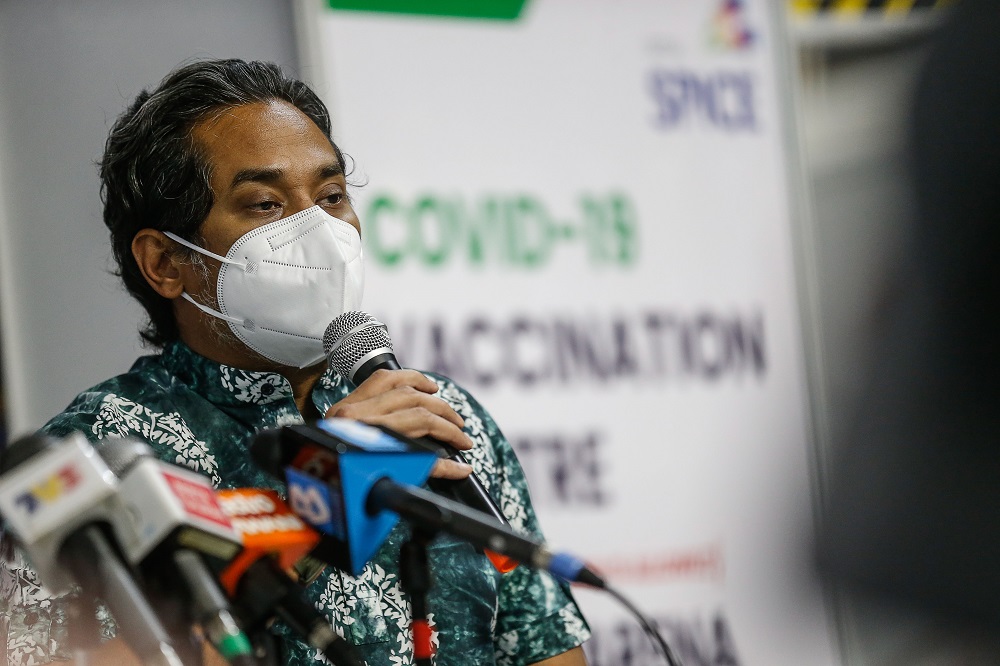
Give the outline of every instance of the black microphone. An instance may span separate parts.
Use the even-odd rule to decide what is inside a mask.
[[[338,666],[359,666],[361,662],[353,645],[336,633],[323,616],[302,595],[302,591],[285,571],[316,542],[317,534],[289,508],[275,491],[255,488],[218,490],[216,494],[221,507],[243,539],[244,551],[227,564],[219,577],[224,587],[234,601],[236,610],[244,626],[251,630],[264,630],[276,616],[281,619],[311,646],[318,649],[332,663]]]
[[[324,616],[303,597],[301,588],[270,559],[265,557],[254,562],[245,570],[238,583],[235,597],[238,603],[237,610],[248,626],[265,627],[274,618],[281,619],[310,646],[319,650],[328,661],[336,666],[359,666],[363,663],[353,645],[336,633]]]
[[[66,591],[74,579],[90,599],[102,598],[117,621],[122,638],[148,664],[183,665],[166,630],[106,533],[104,526],[119,522],[126,514],[115,476],[82,434],[76,433],[60,441],[34,435],[15,442],[0,456],[0,512],[27,558],[46,585],[57,592]]]
[[[416,486],[429,474],[431,461],[424,466],[415,457],[427,458],[429,454],[413,452],[406,445],[380,429],[357,421],[330,418],[313,425],[297,425],[261,431],[251,444],[251,456],[260,469],[288,483],[290,499],[293,495],[311,499],[304,508],[311,516],[305,516],[309,522],[323,515],[314,525],[351,542],[346,545],[352,553],[349,570],[357,570],[377,548],[393,526],[385,518],[386,512],[400,516],[431,532],[444,531],[463,539],[474,545],[514,559],[534,568],[544,569],[568,581],[604,588],[606,582],[578,558],[567,553],[551,551],[546,545],[516,532],[510,526],[497,523],[492,517]],[[317,450],[322,451],[329,460],[320,462]]]
[[[402,369],[393,352],[392,344],[385,325],[369,314],[357,311],[341,314],[329,324],[324,333],[323,346],[330,366],[342,376],[351,380],[356,386],[361,384],[378,369],[397,370]],[[428,483],[432,490],[490,516],[504,526],[509,527],[509,522],[476,475],[472,473],[468,477],[458,480],[431,478]],[[387,428],[378,426],[392,436],[416,447],[431,451],[455,461],[469,464],[462,452],[447,444],[429,437],[409,438]],[[487,551],[495,567],[503,573],[516,567],[516,562]]]

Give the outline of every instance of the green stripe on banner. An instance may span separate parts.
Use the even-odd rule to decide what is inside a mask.
[[[328,0],[329,6],[336,10],[366,11],[418,15],[426,15],[481,19],[506,20],[517,20],[527,0]]]

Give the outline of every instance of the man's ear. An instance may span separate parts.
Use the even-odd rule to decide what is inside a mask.
[[[152,289],[165,298],[172,299],[179,298],[184,289],[184,276],[179,263],[174,261],[175,243],[158,230],[146,228],[138,231],[131,244],[131,251],[143,276]]]

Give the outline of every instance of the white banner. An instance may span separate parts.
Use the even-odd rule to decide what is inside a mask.
[[[810,529],[809,421],[797,306],[784,137],[786,127],[775,52],[775,20],[764,1],[442,0],[329,2],[311,5],[319,88],[332,106],[337,143],[357,160],[355,197],[366,245],[367,309],[387,323],[403,364],[447,374],[470,390],[490,410],[519,452],[548,541],[591,559],[658,624],[687,666],[834,664],[835,659],[823,602],[804,553]],[[596,634],[587,648],[593,665],[662,664],[632,617],[607,597],[581,590],[576,594]],[[425,15],[393,13],[404,5]],[[489,19],[440,14],[489,14]]]

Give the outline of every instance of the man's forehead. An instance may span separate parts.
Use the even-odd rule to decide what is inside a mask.
[[[212,111],[203,119],[195,124],[195,132],[222,133],[234,131],[243,131],[263,123],[277,126],[284,125],[303,127],[312,121],[299,109],[286,101],[274,99],[221,108]]]
[[[268,102],[258,102],[220,110],[195,125],[192,130],[193,139],[206,152],[206,156],[213,167],[240,169],[253,162],[263,166],[292,146],[313,147],[320,152],[333,154],[333,150],[324,134],[307,116],[294,106],[282,101],[273,100]]]

